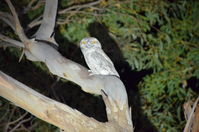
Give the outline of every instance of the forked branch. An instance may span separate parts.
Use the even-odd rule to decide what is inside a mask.
[[[133,131],[133,127],[131,119],[131,114],[130,110],[128,106],[128,101],[126,92],[125,87],[121,80],[115,76],[101,75],[89,75],[88,69],[79,64],[64,57],[55,49],[44,41],[36,41],[37,37],[46,40],[51,37],[54,28],[57,5],[57,0],[47,0],[44,14],[41,26],[40,27],[36,34],[36,39],[32,39],[28,39],[24,33],[23,29],[20,23],[15,10],[10,1],[11,0],[5,0],[8,4],[14,18],[14,24],[16,28],[16,32],[19,37],[25,46],[24,51],[27,58],[32,61],[40,61],[44,63],[48,67],[49,71],[53,74],[71,81],[81,86],[82,90],[89,93],[95,94],[102,95],[105,102],[108,119],[108,123],[102,123],[97,121],[92,118],[87,117],[81,113],[65,105],[48,98],[40,94],[29,88],[23,84],[4,74],[0,71],[0,96],[4,97],[22,108],[28,111],[39,118],[40,118],[63,129],[70,131],[89,132],[93,131],[100,132],[110,131],[119,132],[129,132]],[[11,39],[0,34],[1,39],[9,43],[12,43],[19,47],[22,47],[22,44],[14,41]],[[49,20],[49,25],[47,21],[45,20]]]
[[[88,131],[86,132],[91,132],[95,130],[97,132],[108,132],[112,131],[117,132],[116,128],[110,123],[101,123],[95,120],[84,115],[78,111],[69,107],[68,106],[53,100],[42,95],[23,84],[12,78],[0,71],[0,96],[1,96],[9,100],[18,106],[22,108],[31,113],[39,118],[48,122],[62,129],[72,132],[72,131],[83,132]]]
[[[0,34],[0,39],[8,43],[13,44],[9,46],[13,46],[16,47],[21,48],[19,47],[24,48],[24,44],[16,40],[10,38],[2,34]],[[1,47],[1,43],[0,45]],[[6,45],[5,44],[5,46],[6,46]]]
[[[15,30],[17,34],[21,40],[23,43],[24,41],[24,44],[28,42],[28,39],[25,34],[22,27],[18,18],[18,16],[15,10],[15,9],[10,1],[11,0],[5,0],[7,3],[10,9],[14,19],[15,29]]]

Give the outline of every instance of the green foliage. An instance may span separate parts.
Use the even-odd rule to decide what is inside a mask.
[[[194,23],[193,16],[199,13],[197,9],[199,2],[194,2],[178,1],[174,3],[163,1],[157,1],[153,0],[148,3],[145,1],[134,2],[134,7],[129,6],[132,4],[122,4],[119,6],[113,8],[107,17],[102,18],[104,22],[112,33],[120,39],[123,52],[126,59],[135,71],[136,70],[153,69],[153,74],[146,76],[140,84],[140,90],[143,100],[143,109],[149,118],[160,131],[181,131],[184,125],[183,112],[182,106],[185,101],[193,97],[192,91],[187,87],[187,80],[192,77],[198,78],[199,62],[199,50],[198,31],[198,25]],[[118,22],[122,23],[121,27]]]
[[[27,13],[29,19],[32,19],[39,16],[42,12],[43,14],[44,8],[44,6],[42,6],[42,7],[35,10],[33,10]]]
[[[193,97],[193,94],[191,90],[187,88],[187,80],[192,77],[198,78],[199,62],[199,50],[198,31],[198,25],[195,24],[193,20],[193,15],[198,14],[198,2],[177,1],[176,3],[172,3],[161,1],[157,1],[153,0],[151,4],[144,1],[133,5],[138,6],[137,9],[125,4],[121,5],[114,13],[117,14],[117,11],[125,12],[125,18],[121,15],[117,17],[113,16],[111,21],[103,21],[106,22],[116,23],[107,25],[111,32],[121,39],[124,44],[123,46],[121,45],[125,57],[134,70],[153,69],[153,74],[146,76],[140,84],[140,90],[143,100],[143,110],[156,127],[161,131],[181,131],[184,125],[183,112],[182,106],[185,101]],[[120,27],[117,23],[118,21],[122,22],[124,26]],[[131,9],[136,14],[132,14],[128,13]],[[135,17],[136,21],[131,18]],[[126,43],[125,40],[129,40]]]
[[[81,24],[83,23],[81,22],[85,20],[79,21],[78,21],[75,23],[70,23],[66,26],[60,26],[60,31],[64,38],[68,39],[71,42],[76,42],[76,43],[80,41],[83,38],[89,35],[86,30],[87,27],[90,22],[92,22],[92,20],[91,19],[87,19],[88,21],[89,22],[85,24]]]

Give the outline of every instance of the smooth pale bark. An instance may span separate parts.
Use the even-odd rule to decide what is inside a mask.
[[[54,31],[55,21],[57,12],[57,8],[58,2],[57,0],[49,0],[45,3],[45,7],[42,21],[40,26],[35,35],[36,38],[39,39],[45,40],[49,39],[52,35]]]
[[[78,111],[69,107],[68,106],[53,100],[42,95],[23,84],[12,78],[2,72],[0,72],[0,96],[1,96],[12,102],[16,105],[22,108],[31,113],[39,118],[48,122],[62,129],[73,132],[83,132],[87,131],[87,132],[91,131],[91,132],[95,130],[97,132],[108,132],[112,131],[117,132],[118,127],[117,129],[113,123],[103,123],[99,122],[92,118],[90,118],[84,115]]]
[[[118,122],[118,124],[126,127],[131,126],[132,128],[132,125],[130,111],[128,108],[128,103],[127,94],[124,85],[120,79],[118,77],[114,76],[94,75],[90,76],[88,71],[89,70],[84,67],[66,58],[65,58],[58,52],[50,46],[43,43],[43,44],[39,43],[35,44],[30,42],[30,46],[29,50],[31,55],[34,55],[34,57],[43,62],[44,62],[49,69],[51,73],[66,79],[72,81],[80,86],[81,86],[82,90],[89,93],[97,94],[101,95],[101,90],[105,91],[108,97],[108,99],[110,103],[109,108],[107,108],[108,118]]]

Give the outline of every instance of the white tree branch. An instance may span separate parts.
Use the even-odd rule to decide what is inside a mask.
[[[46,40],[50,38],[54,31],[55,22],[57,11],[58,0],[48,0],[45,2],[45,6],[42,22],[40,26],[35,35],[36,38],[39,39]]]
[[[89,75],[88,69],[75,62],[72,61],[64,57],[55,49],[50,45],[44,42],[33,39],[28,39],[24,33],[17,16],[17,14],[10,0],[6,0],[12,13],[16,27],[16,32],[19,37],[25,46],[24,51],[27,58],[32,61],[40,61],[46,64],[50,72],[60,77],[64,78],[73,82],[79,85],[84,91],[89,93],[102,95],[106,105],[106,109],[108,118],[108,123],[103,124],[91,118],[85,116],[78,111],[74,110],[67,106],[50,99],[32,90],[26,86],[0,72],[0,96],[1,96],[7,99],[38,117],[44,120],[61,128],[66,130],[66,128],[71,131],[101,131],[128,132],[133,131],[133,127],[131,119],[131,114],[130,110],[128,106],[128,100],[126,90],[124,85],[120,79],[116,76],[100,75]],[[53,2],[55,2],[55,6],[57,1],[53,0],[47,0],[45,10],[47,14],[53,18],[48,20],[54,20],[55,15],[54,11]],[[35,35],[44,35],[46,37],[50,37],[49,34],[44,33],[53,30],[54,26],[51,22],[49,31],[45,25],[41,25],[39,31]],[[2,35],[1,39],[7,42],[11,43],[8,38]],[[53,12],[50,12],[49,8],[53,8]]]
[[[60,128],[68,131],[81,132],[86,132],[84,131],[90,132],[95,130],[97,132],[106,132],[113,131],[117,132],[117,130],[110,124],[112,123],[101,123],[92,118],[90,118],[84,115],[78,111],[69,107],[68,106],[53,100],[42,95],[23,84],[12,78],[0,71],[0,95],[10,101],[41,119],[50,123]]]

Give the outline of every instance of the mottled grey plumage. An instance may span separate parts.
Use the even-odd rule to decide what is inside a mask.
[[[80,48],[84,56],[86,62],[89,68],[90,68],[91,74],[109,75],[114,75],[119,77],[119,75],[117,71],[115,69],[114,65],[110,59],[105,53],[102,49],[101,44],[96,38],[90,37],[88,37],[81,40],[80,44]]]

